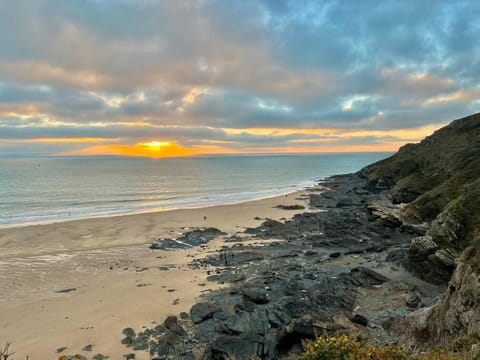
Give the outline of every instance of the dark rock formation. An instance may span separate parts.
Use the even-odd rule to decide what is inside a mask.
[[[425,139],[421,143],[402,147],[398,153],[389,158],[369,166],[362,170],[361,175],[367,178],[371,188],[388,188],[395,203],[407,203],[402,209],[401,214],[403,218],[432,222],[426,235],[413,239],[408,250],[408,260],[404,261],[419,277],[433,283],[448,284],[448,289],[443,299],[434,307],[426,309],[419,309],[415,315],[408,316],[398,324],[392,323],[397,332],[405,336],[407,340],[416,342],[415,346],[423,346],[466,334],[472,334],[480,331],[480,303],[478,293],[479,284],[480,202],[480,113],[453,122]],[[388,254],[390,258],[401,259],[400,252]],[[419,301],[409,301],[408,306],[415,307],[419,306]],[[420,232],[410,226],[409,231]]]
[[[207,228],[205,229],[197,229],[187,232],[177,239],[159,239],[154,243],[150,244],[150,249],[158,250],[181,249],[199,246],[207,243],[215,238],[227,234],[215,228]]]

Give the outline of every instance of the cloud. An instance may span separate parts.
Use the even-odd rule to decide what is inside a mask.
[[[19,141],[42,137],[95,137],[120,140],[131,145],[146,140],[169,139],[185,146],[218,142],[231,149],[253,148],[269,144],[281,151],[294,141],[313,144],[317,141],[344,146],[349,139],[298,139],[279,136],[229,135],[223,129],[281,128],[288,129],[325,129],[383,131],[419,128],[428,125],[440,126],[451,120],[480,110],[480,47],[477,21],[480,5],[472,0],[453,2],[444,0],[424,1],[377,1],[249,0],[238,2],[211,0],[171,2],[149,0],[87,1],[38,0],[33,3],[0,1],[0,138]],[[393,148],[398,142],[383,136],[358,140],[367,145],[377,141]]]

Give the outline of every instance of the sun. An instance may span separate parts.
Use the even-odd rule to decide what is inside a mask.
[[[141,143],[141,146],[152,149],[159,149],[163,147],[168,147],[172,145],[170,141],[150,141],[152,142]]]

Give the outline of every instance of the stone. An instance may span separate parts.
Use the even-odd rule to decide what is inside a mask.
[[[420,297],[416,294],[413,294],[407,299],[406,304],[408,307],[413,308],[418,308],[419,304],[420,306],[421,301]]]
[[[212,317],[214,313],[220,310],[219,306],[211,303],[207,303],[203,302],[204,303],[198,303],[192,306],[190,310],[190,317],[192,321],[196,324],[200,323]]]
[[[172,326],[176,325],[178,320],[176,316],[169,316],[165,319],[164,324],[167,329],[170,329]]]
[[[359,314],[355,314],[351,319],[352,322],[366,327],[367,325],[368,327],[368,319],[364,316]]]
[[[110,357],[99,353],[95,355],[92,358],[92,360],[105,360],[109,358]]]
[[[355,267],[350,272],[350,279],[353,284],[357,286],[361,286],[363,287],[376,285],[380,285],[389,280],[388,278],[371,269],[364,267]]]
[[[130,338],[134,338],[136,335],[135,331],[132,328],[128,327],[130,328],[126,328],[122,330],[122,332],[125,336]]]
[[[242,288],[242,293],[245,298],[257,304],[266,304],[270,301],[268,295],[267,291],[265,289],[252,287],[248,287],[243,289]]]
[[[81,349],[84,351],[90,351],[88,352],[92,351],[93,347],[93,345],[91,344],[89,344],[85,346]]]
[[[353,205],[353,202],[351,198],[342,198],[344,199],[340,199],[336,204],[336,207],[339,208],[345,207],[349,207]]]

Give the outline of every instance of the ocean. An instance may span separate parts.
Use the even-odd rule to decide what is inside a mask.
[[[312,185],[330,175],[354,172],[371,163],[387,157],[390,153],[343,153],[339,154],[293,155],[234,155],[155,159],[114,157],[54,157],[23,159],[0,159],[0,228],[47,223],[70,220],[158,211],[232,203],[286,194]]]

